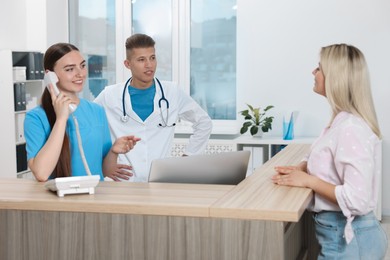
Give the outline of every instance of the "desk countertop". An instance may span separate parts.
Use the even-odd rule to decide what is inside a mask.
[[[110,213],[119,214],[133,214],[202,217],[206,217],[287,221],[297,222],[300,218],[312,197],[311,189],[278,186],[273,184],[270,179],[274,172],[272,168],[276,165],[290,165],[297,164],[308,149],[310,145],[302,144],[290,144],[237,186],[223,185],[178,184],[156,183],[132,183],[102,182],[98,184],[93,195],[67,195],[62,198],[58,197],[53,193],[45,189],[44,184],[33,180],[19,179],[0,179],[0,209],[34,210],[53,211],[86,212]]]

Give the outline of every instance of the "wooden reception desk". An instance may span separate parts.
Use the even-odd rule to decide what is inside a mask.
[[[32,180],[16,179],[0,179],[0,259],[165,259],[170,260],[197,259],[296,259],[309,258],[305,209],[312,197],[312,191],[308,189],[277,186],[270,181],[274,165],[288,165],[297,164],[308,149],[309,145],[291,144],[237,186],[180,184],[136,183],[127,183],[105,182],[99,183],[94,195],[68,195],[62,198],[44,188],[44,184]]]

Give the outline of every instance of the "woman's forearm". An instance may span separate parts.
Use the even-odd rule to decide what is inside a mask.
[[[56,166],[61,152],[65,133],[66,125],[66,121],[56,121],[48,139],[44,145],[35,157],[29,160],[28,165],[35,177],[39,181],[46,181],[52,173]]]

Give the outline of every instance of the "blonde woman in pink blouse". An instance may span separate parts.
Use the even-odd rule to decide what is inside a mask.
[[[320,247],[319,259],[384,259],[387,247],[387,237],[379,222],[373,213],[378,201],[381,170],[381,135],[372,98],[368,70],[364,56],[360,50],[353,46],[344,44],[336,44],[321,48],[319,65],[312,73],[315,78],[314,92],[326,97],[332,109],[332,114],[330,122],[319,137],[312,145],[310,153],[298,166],[282,166],[274,167],[277,173],[271,178],[275,184],[311,188],[314,192],[314,198],[309,209],[313,212],[316,234]]]

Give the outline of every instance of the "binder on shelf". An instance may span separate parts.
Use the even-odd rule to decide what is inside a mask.
[[[259,146],[254,146],[253,149],[252,155],[253,171],[257,168],[263,165],[264,161],[264,156],[263,147]]]
[[[16,82],[18,83],[14,83],[14,110],[17,111],[21,111],[26,110],[26,90],[25,83],[23,82]]]
[[[242,150],[246,151],[250,151],[250,156],[248,164],[246,176],[248,177],[249,176],[253,173],[254,169],[253,164],[253,147],[249,146],[245,146],[245,144],[242,149]]]
[[[34,53],[30,52],[28,52],[28,54],[26,56],[27,61],[26,61],[28,65],[27,66],[27,78],[28,80],[32,80],[36,79],[35,77],[36,73],[35,64],[35,59],[34,61],[35,56]]]
[[[27,164],[27,158],[26,145],[24,144],[20,144],[16,146],[16,150],[17,168],[17,172],[20,172],[25,171],[28,169]]]
[[[44,74],[43,57],[43,53],[36,52],[32,55],[34,55],[34,59],[35,67],[34,65],[35,75],[35,79],[42,79],[44,78]]]
[[[263,165],[264,161],[264,146],[250,146],[244,145],[242,149],[242,150],[246,151],[250,151],[250,155],[247,172],[247,177],[251,175],[256,169],[257,168]]]
[[[24,127],[25,113],[20,113],[15,115],[15,139],[16,143],[21,143],[25,142],[24,129]]]

